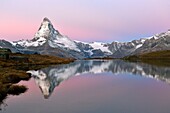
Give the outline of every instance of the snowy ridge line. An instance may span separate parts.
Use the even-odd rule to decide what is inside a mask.
[[[13,51],[17,51],[16,49],[30,50],[34,50],[39,52],[41,54],[45,54],[62,57],[70,57],[78,59],[89,58],[102,58],[106,57],[117,58],[122,58],[126,56],[138,54],[145,52],[149,52],[153,50],[156,51],[161,49],[162,50],[167,50],[170,46],[170,30],[164,33],[154,35],[154,36],[143,38],[137,40],[133,40],[128,42],[123,42],[113,41],[112,43],[94,42],[83,42],[75,40],[72,40],[68,37],[64,35],[61,35],[59,31],[54,28],[51,22],[48,18],[44,18],[42,23],[41,24],[39,29],[35,34],[34,38],[31,40],[21,40],[8,43],[4,41],[0,41],[0,47],[7,47],[12,48]]]

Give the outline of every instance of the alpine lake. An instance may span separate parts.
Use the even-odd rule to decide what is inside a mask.
[[[170,66],[162,65],[156,65],[147,63],[139,62],[131,62],[120,60],[79,60],[81,61],[76,61],[69,64],[55,65],[40,69],[41,70],[28,70],[27,73],[30,73],[31,77],[28,81],[21,81],[17,84],[25,86],[29,89],[22,94],[14,95],[8,95],[0,104],[0,113],[170,113]]]

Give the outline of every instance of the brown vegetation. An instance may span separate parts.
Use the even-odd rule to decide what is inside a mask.
[[[125,60],[136,62],[143,62],[154,65],[161,66],[168,66],[169,68],[170,64],[170,50],[167,50],[163,51],[159,51],[147,53],[138,55],[134,55],[122,58]]]
[[[21,80],[29,80],[30,76],[31,75],[28,75],[25,71],[13,69],[11,68],[0,68],[0,82],[3,83],[17,83]]]
[[[13,56],[17,57],[28,58],[28,61],[24,61],[10,60],[12,59],[7,60],[3,59],[0,59],[0,67],[4,67],[17,66],[23,66],[38,65],[44,65],[59,64],[65,64],[71,62],[72,62],[75,60],[70,58],[64,59],[66,58],[61,58],[53,56],[43,55],[39,55],[37,54],[33,55],[17,54],[10,54],[11,57],[15,57]]]
[[[161,60],[159,59],[164,60],[170,60],[170,50],[167,50],[163,51],[159,51],[147,53],[138,55],[134,55],[126,57],[124,58],[127,59],[156,59]]]
[[[23,71],[19,70],[17,70],[9,68],[0,68],[0,105],[4,99],[10,94],[14,95],[18,95],[25,92],[28,89],[24,86],[14,85],[16,83],[20,82],[22,80],[29,80],[30,78],[30,76]]]

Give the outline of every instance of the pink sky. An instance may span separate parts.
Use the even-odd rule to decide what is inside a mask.
[[[113,0],[63,0],[31,0],[27,1],[21,0],[0,0],[0,12],[1,16],[0,21],[0,39],[10,40],[28,39],[32,39],[35,33],[38,29],[43,18],[48,17],[52,22],[55,28],[61,32],[61,34],[69,36],[72,39],[91,42],[92,41],[101,41],[105,42],[118,41],[128,41],[154,35],[155,34],[167,31],[170,27],[170,0],[121,0],[117,1]]]

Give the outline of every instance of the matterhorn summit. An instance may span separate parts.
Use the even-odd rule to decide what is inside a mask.
[[[48,18],[44,18],[38,31],[35,35],[34,38],[34,40],[44,40],[46,39],[48,41],[49,45],[50,46],[54,48],[58,47],[71,49],[73,50],[80,51],[76,45],[74,41],[71,40],[67,37],[60,34],[58,30],[55,30],[51,22]]]
[[[59,32],[53,28],[53,26],[51,22],[48,18],[45,17],[43,20],[43,22],[42,22],[40,27],[37,33],[35,34],[34,39],[36,40],[40,38],[44,38],[47,39],[52,38],[56,38],[57,35],[59,35]]]
[[[14,45],[19,45],[25,47],[35,47],[44,45],[46,43],[50,44],[48,45],[54,48],[59,48],[57,47],[64,49],[69,49],[77,51],[80,51],[76,45],[74,41],[71,40],[67,37],[60,34],[58,30],[54,29],[54,28],[51,22],[48,18],[45,17],[43,20],[43,21],[37,32],[32,40],[22,40],[14,42]]]

